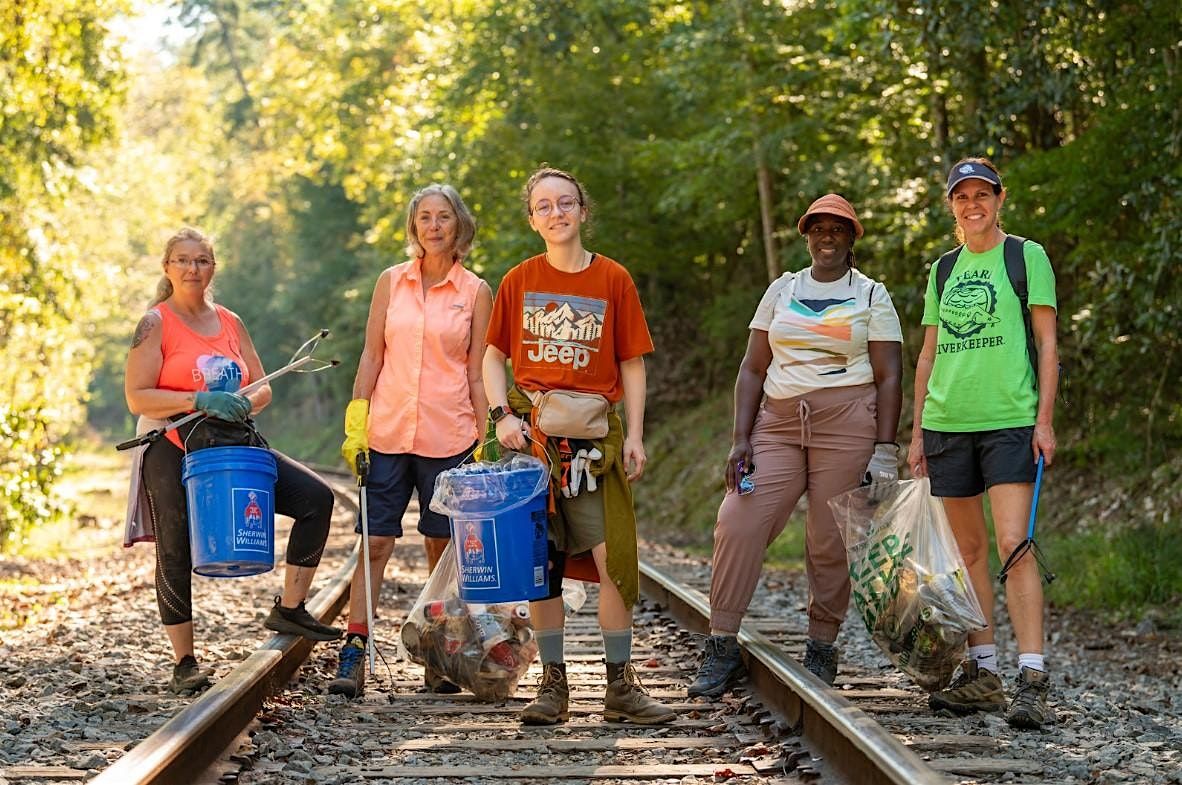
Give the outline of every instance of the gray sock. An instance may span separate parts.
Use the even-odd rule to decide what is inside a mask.
[[[621,664],[629,662],[631,658],[631,653],[633,633],[631,628],[615,631],[602,630],[606,663]]]
[[[539,630],[535,632],[541,663],[556,663],[560,664],[564,662],[564,628],[553,630]]]

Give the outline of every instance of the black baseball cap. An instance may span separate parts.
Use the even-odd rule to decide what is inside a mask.
[[[1000,176],[987,166],[973,161],[967,161],[956,164],[949,173],[946,188],[946,196],[950,196],[954,188],[964,180],[974,178],[983,180],[999,188],[1003,187]]]

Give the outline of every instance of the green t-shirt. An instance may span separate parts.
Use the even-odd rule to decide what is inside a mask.
[[[937,308],[936,282],[937,264],[932,264],[926,291],[922,325],[937,326],[937,351],[922,415],[924,429],[951,432],[972,432],[1034,425],[1039,399],[1027,350],[1021,305],[1006,274],[1002,242],[995,247],[983,253],[973,253],[963,247],[956,260]],[[1029,306],[1044,305],[1057,308],[1054,274],[1043,246],[1028,240],[1024,245]]]

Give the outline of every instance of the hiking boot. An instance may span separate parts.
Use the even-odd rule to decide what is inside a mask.
[[[694,682],[688,687],[687,694],[691,697],[718,697],[744,678],[746,674],[736,636],[709,636],[706,640],[702,663],[699,668]]]
[[[189,692],[195,692],[205,688],[210,684],[211,671],[207,668],[200,668],[193,655],[185,655],[178,663],[174,664],[173,672],[168,685],[169,692],[179,695]]]
[[[630,722],[647,725],[669,723],[676,719],[677,713],[651,697],[643,687],[635,670],[631,663],[607,663],[608,684],[604,700],[604,720],[610,722]]]
[[[355,634],[350,634],[342,648],[339,657],[339,663],[336,677],[330,682],[327,693],[332,694],[344,695],[351,700],[363,692],[366,673],[366,641],[362,636]]]
[[[1005,708],[1006,704],[1003,686],[998,675],[988,670],[979,668],[976,660],[965,660],[960,667],[960,674],[948,688],[929,695],[929,707],[935,711],[946,710],[956,714],[967,714],[979,711],[999,711]]]
[[[266,628],[277,632],[301,636],[314,641],[329,641],[339,639],[342,635],[341,629],[322,624],[307,611],[303,600],[294,608],[283,607],[280,603],[281,598],[276,596],[274,606],[263,624]]]
[[[448,679],[428,664],[425,666],[424,683],[426,691],[430,693],[441,694],[456,694],[460,692],[462,688]]]
[[[552,725],[567,721],[569,717],[569,688],[567,680],[565,663],[544,663],[542,676],[535,699],[522,710],[519,717],[522,723],[528,725]]]
[[[803,666],[827,685],[833,686],[837,673],[839,658],[839,650],[836,645],[809,638],[806,644],[806,650],[803,662]]]
[[[1045,672],[1022,666],[1016,684],[1016,692],[1010,704],[1006,717],[1008,723],[1013,727],[1022,729],[1039,730],[1043,724],[1055,722],[1055,712],[1046,704],[1050,685],[1049,675]]]

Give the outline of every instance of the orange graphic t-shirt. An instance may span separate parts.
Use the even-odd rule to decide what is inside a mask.
[[[496,295],[486,341],[507,355],[512,362],[514,381],[526,390],[560,389],[601,394],[614,404],[624,397],[618,363],[652,352],[654,347],[635,284],[627,270],[617,262],[596,253],[588,267],[577,273],[561,272],[550,265],[542,254],[526,260],[506,273]]]

